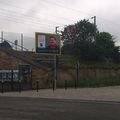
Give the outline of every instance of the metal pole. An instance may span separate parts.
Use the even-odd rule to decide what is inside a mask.
[[[17,50],[18,40],[16,40],[14,41],[16,52]]]
[[[96,28],[96,16],[92,17],[94,18],[94,24]],[[95,28],[94,39],[95,41],[96,39],[96,30]]]
[[[39,90],[39,81],[37,79],[36,84],[37,93]]]
[[[56,90],[56,85],[57,75],[56,62],[56,54],[54,57],[54,85],[53,83],[54,89],[52,90]]]
[[[3,30],[1,33],[1,44],[3,41]]]
[[[21,93],[21,80],[17,81],[20,83],[18,83],[19,85],[19,93]]]
[[[67,80],[65,80],[65,90],[67,90]]]
[[[94,19],[94,25],[96,25],[96,16],[91,17]]]
[[[78,87],[79,81],[79,61],[77,61],[77,67],[76,65],[77,69],[76,67],[77,71],[77,76],[76,83],[76,87]]]
[[[56,26],[55,31],[56,34],[58,34],[58,30],[59,26]]]
[[[94,33],[94,42],[96,39],[96,16],[92,16],[94,17],[91,17],[91,19],[94,19],[94,24],[95,28]]]
[[[11,90],[13,91],[14,90],[13,85],[13,68],[11,71]]]
[[[3,78],[2,80],[2,93],[4,93],[4,85],[3,87],[4,83]]]
[[[21,51],[23,51],[23,34],[21,34]]]
[[[57,78],[57,55],[54,55],[54,79],[53,83],[54,81],[53,86],[53,91],[56,90],[56,86]],[[55,29],[55,33],[57,34],[58,30],[56,30],[60,27],[58,25]]]

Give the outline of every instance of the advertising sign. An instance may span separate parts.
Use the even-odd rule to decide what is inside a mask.
[[[40,33],[36,32],[35,35],[35,45],[36,53],[53,54],[56,55],[58,54],[61,54],[60,41],[60,35],[54,34],[44,33]]]
[[[29,64],[21,64],[18,66],[19,72],[19,76],[18,74],[19,80],[24,80],[24,82],[30,82],[31,78],[31,68]]]
[[[2,75],[2,80],[5,81],[11,81],[11,77],[12,75],[11,70],[3,70],[1,71],[0,71]]]
[[[13,70],[13,81],[18,81],[19,80],[18,77],[18,70]]]
[[[0,70],[0,81],[9,82],[11,82],[12,80],[12,71],[10,70]],[[13,81],[14,81],[18,81],[18,70],[13,70]]]

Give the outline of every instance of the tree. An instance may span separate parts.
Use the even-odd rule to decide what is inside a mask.
[[[115,61],[119,60],[119,47],[117,47],[115,46],[115,42],[113,37],[110,33],[106,32],[99,32],[95,25],[91,23],[86,20],[80,20],[82,21],[75,23],[77,24],[66,26],[62,34],[62,39],[64,42],[63,48],[62,49],[65,54],[69,54],[74,56],[77,60],[82,61],[106,61],[110,60]],[[96,39],[94,39],[95,32],[96,30]]]
[[[82,20],[73,25],[70,25],[66,27],[65,28],[62,34],[62,38],[64,42],[63,50],[64,52],[65,53],[74,55],[77,59],[81,60],[90,59],[93,57],[91,56],[93,51],[92,49],[94,45],[94,34],[96,30],[97,32],[97,29],[95,25],[91,23],[84,19],[85,20]]]
[[[116,58],[119,53],[119,47],[115,46],[114,38],[113,37],[110,33],[106,32],[101,32],[97,34],[95,44],[97,49],[96,53],[97,52],[99,59],[104,60],[109,59],[114,60],[114,58]]]

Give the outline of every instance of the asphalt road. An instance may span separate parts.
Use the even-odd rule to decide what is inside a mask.
[[[100,102],[88,101],[70,100],[63,100],[49,99],[33,98],[7,97],[0,97],[0,120],[120,120],[120,103],[110,102]]]

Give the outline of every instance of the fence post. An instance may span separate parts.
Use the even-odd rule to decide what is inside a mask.
[[[36,84],[37,87],[36,88],[38,93],[39,89],[39,81],[37,79]]]
[[[53,86],[52,84],[53,89],[53,93],[55,90],[55,86],[54,88],[55,84],[54,79],[53,81]]]
[[[4,93],[4,85],[3,87],[4,83],[2,79],[2,93]]]
[[[75,80],[75,90],[77,87],[77,80]]]
[[[67,90],[67,80],[65,80],[65,90]]]
[[[11,70],[11,90],[13,91],[14,90],[13,85],[13,70]]]
[[[19,93],[21,93],[21,80],[19,80]]]
[[[79,80],[79,61],[77,61],[76,68],[76,77],[75,84],[75,88],[79,87],[78,86]]]

